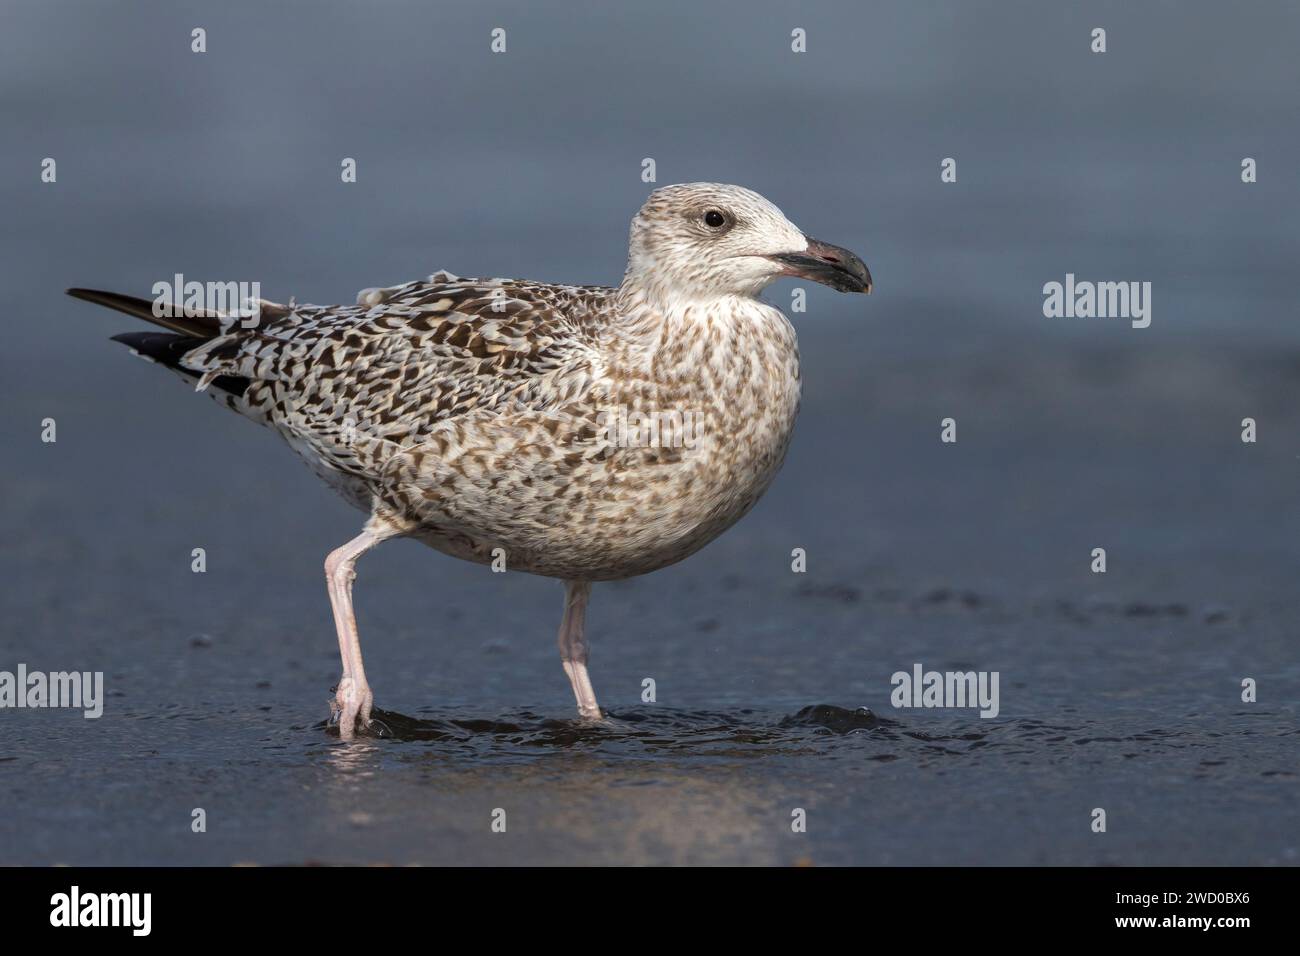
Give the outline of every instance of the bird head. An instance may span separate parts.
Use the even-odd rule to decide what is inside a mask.
[[[845,249],[807,237],[775,205],[753,191],[733,185],[709,183],[668,185],[654,191],[632,221],[625,286],[632,285],[653,295],[698,300],[730,295],[754,296],[780,276],[802,277],[845,292],[871,292],[871,275],[859,257]]]

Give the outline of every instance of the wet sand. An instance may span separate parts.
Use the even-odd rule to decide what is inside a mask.
[[[231,3],[202,10],[210,51],[191,54],[192,9],[14,4],[0,39],[6,327],[0,358],[0,669],[104,671],[107,702],[98,721],[67,711],[0,710],[0,864],[491,863],[1296,864],[1300,528],[1300,347],[1295,300],[1297,193],[1281,158],[1300,154],[1294,108],[1300,16],[1283,7],[1104,8],[1113,52],[1088,52],[1089,20],[1033,3],[1001,5],[1003,16],[961,3],[807,10],[808,54],[789,54],[789,10],[778,2],[604,10],[558,19],[528,3],[502,5],[511,52],[492,59],[478,12],[413,4],[331,5],[307,28],[297,7]],[[861,253],[877,283],[869,300],[812,288],[794,321],[802,341],[805,403],[785,471],[749,517],[693,559],[644,579],[594,589],[591,674],[609,721],[579,726],[555,646],[562,592],[558,583],[456,563],[413,542],[390,542],[361,561],[355,595],[366,664],[390,736],[342,744],[324,723],[340,664],[320,565],[362,518],[315,481],[277,437],[237,418],[106,339],[135,325],[62,295],[73,284],[144,294],[161,278],[260,282],[268,299],[331,302],[438,270],[578,282],[618,281],[628,220],[645,197],[641,158],[656,158],[658,183],[721,179],[757,188],[811,234]],[[1153,283],[1152,324],[1043,317],[1041,288],[1064,277]],[[1000,713],[891,707],[891,674],[923,668],[1000,673]],[[1241,157],[1259,158],[1259,182],[1240,182]],[[58,157],[57,185],[36,175],[45,156]],[[958,182],[939,182],[941,158],[957,158]],[[344,156],[358,158],[358,182],[339,182]],[[1240,442],[1244,417],[1258,421],[1258,443]],[[1107,573],[1089,571],[1095,547],[1107,549]],[[43,419],[57,420],[57,443],[39,441]],[[946,417],[957,419],[957,443],[938,440]],[[1241,701],[1242,679],[1258,681],[1258,702]],[[789,309],[792,284],[781,282],[770,297]],[[806,549],[807,572],[791,572],[792,549]],[[1090,831],[1096,807],[1107,810],[1107,833]]]

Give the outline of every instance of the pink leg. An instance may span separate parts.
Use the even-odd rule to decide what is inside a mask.
[[[374,698],[365,676],[351,594],[356,559],[385,538],[367,530],[331,553],[325,561],[325,573],[339,642],[343,673],[337,688],[333,709],[338,718],[341,739],[352,739],[358,718],[364,728],[368,723]]]
[[[563,666],[571,682],[581,718],[598,718],[602,717],[587,670],[588,646],[585,637],[585,612],[592,585],[585,581],[566,581],[565,607],[558,640]]]

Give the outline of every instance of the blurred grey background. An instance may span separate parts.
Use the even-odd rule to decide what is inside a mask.
[[[1300,9],[1282,3],[1123,3],[103,3],[6,1],[0,8],[0,260],[8,306],[0,383],[3,668],[104,669],[113,698],[99,722],[64,713],[0,712],[0,862],[339,862],[1294,862],[1295,742],[1300,346],[1294,281],[1300,207]],[[360,523],[271,436],[223,411],[106,339],[134,323],[62,296],[72,284],[146,295],[163,278],[260,281],[265,298],[332,303],[435,271],[611,284],[622,276],[627,224],[649,190],[639,172],[653,157],[659,182],[726,180],[760,190],[808,233],[858,251],[877,280],[869,300],[810,287],[807,313],[793,316],[803,349],[806,402],[786,471],[751,516],[699,556],[652,577],[595,591],[592,672],[603,704],[651,733],[556,731],[572,707],[554,649],[558,586],[460,564],[405,542],[363,560],[356,595],[367,665],[380,706],[437,720],[504,720],[443,741],[382,741],[343,750],[317,724],[339,666],[319,562]],[[891,711],[889,674],[912,663],[1002,671],[1002,717]],[[1041,287],[1066,276],[1153,283],[1153,322],[1043,318]],[[870,708],[902,725],[841,735],[816,720],[773,730],[818,703]],[[480,818],[504,800],[521,813],[516,837],[492,843]],[[1086,813],[1099,804],[1119,811],[1107,840],[1089,838]],[[789,834],[789,806],[818,807],[802,843]],[[190,807],[214,808],[210,834],[189,834]],[[1260,680],[1260,703],[1239,702],[1241,677]],[[790,548],[808,549],[808,575],[790,574]],[[642,677],[659,680],[659,704],[640,704]],[[957,418],[959,443],[939,443],[939,421]],[[190,548],[207,549],[208,574],[190,573]],[[1258,419],[1259,443],[1238,440],[1243,417]],[[1089,573],[1096,546],[1108,548],[1109,573]],[[40,182],[42,158],[57,159],[57,184]],[[358,182],[340,182],[342,158],[358,160]],[[1089,52],[1092,28],[1107,30],[1107,53]],[[1258,160],[1258,183],[1240,182],[1245,156]],[[958,182],[939,182],[944,157],[957,159]],[[45,417],[57,419],[58,443],[39,442]],[[207,30],[207,53],[190,52],[192,28]],[[507,53],[489,52],[494,27],[507,30]],[[807,30],[807,53],[790,52],[793,28]],[[767,295],[789,308],[790,282]]]

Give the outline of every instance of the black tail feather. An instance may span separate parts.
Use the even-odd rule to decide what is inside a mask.
[[[187,376],[196,377],[196,373],[182,366],[181,359],[185,354],[207,341],[207,337],[154,332],[132,332],[111,336],[113,340],[124,344],[138,354]],[[243,395],[249,384],[247,379],[234,376],[218,376],[211,383],[212,387],[238,397]]]
[[[155,314],[154,303],[143,299],[107,291],[79,288],[66,289],[68,295],[122,312],[147,321],[181,335],[205,340],[221,334],[220,316],[207,312],[196,313],[186,312],[180,305],[172,309],[173,314],[161,316]]]

